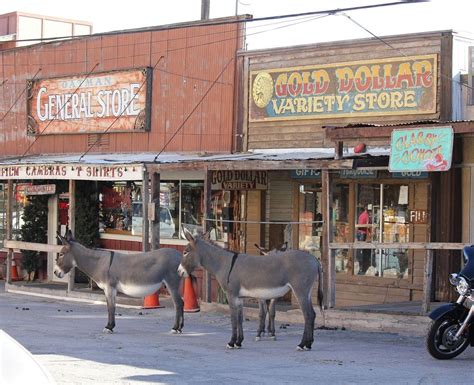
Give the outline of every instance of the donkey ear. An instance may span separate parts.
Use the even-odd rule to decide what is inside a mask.
[[[62,236],[61,235],[58,231],[57,233],[57,237],[60,242],[64,245],[68,245],[68,242],[66,238]]]
[[[195,241],[195,240],[191,232],[183,225],[182,226],[182,232],[185,237],[188,241],[190,243],[194,245]]]
[[[73,236],[71,229],[70,231],[69,229],[66,233],[66,239],[68,242],[74,239]]]

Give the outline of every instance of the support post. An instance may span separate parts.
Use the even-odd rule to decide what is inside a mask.
[[[150,250],[149,237],[149,222],[148,218],[149,196],[149,173],[145,168],[143,172],[141,196],[142,200],[142,250],[145,252]]]
[[[425,261],[424,275],[423,290],[422,313],[426,313],[430,311],[430,307],[432,291],[432,282],[433,260],[433,250],[426,250]]]
[[[212,204],[211,199],[211,189],[212,175],[213,171],[206,170],[204,182],[204,212],[203,229],[205,233],[211,229],[211,224],[209,220],[207,220],[211,218],[211,208]],[[203,281],[203,290],[202,297],[204,301],[209,303],[212,301],[211,294],[211,274],[206,270],[204,270]]]
[[[332,207],[332,179],[329,170],[326,169],[322,171],[322,194],[323,200],[322,204],[323,218],[322,262],[323,268],[323,279],[324,301],[326,307],[331,308],[335,306],[335,283],[336,279],[335,268],[335,251],[328,248],[333,238]]]
[[[76,201],[76,180],[69,180],[69,207],[68,212],[69,226],[69,230],[75,235],[75,223]],[[70,272],[69,275],[67,291],[69,292],[74,289],[75,277],[75,267],[73,267]]]
[[[151,223],[151,250],[160,249],[160,173],[153,172],[151,176],[151,205],[150,209],[152,214]]]
[[[7,192],[7,196],[6,219],[6,239],[11,241],[12,237],[12,222],[13,200],[13,181],[8,179]],[[13,249],[9,247],[7,254],[6,281],[8,285],[12,283],[12,271]]]

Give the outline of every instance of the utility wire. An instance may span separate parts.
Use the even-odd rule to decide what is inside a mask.
[[[177,129],[173,135],[171,137],[164,145],[160,151],[156,156],[153,161],[156,162],[158,158],[163,152],[169,144],[183,127],[190,118],[194,112],[199,106],[214,86],[219,78],[220,78],[229,65],[234,59],[234,57],[232,57],[226,64],[218,75],[215,79],[213,83],[209,86],[207,90],[203,95],[195,106],[190,112],[185,119]]]
[[[362,29],[387,46],[393,50],[397,52],[409,60],[413,62],[416,61],[411,58],[401,50],[393,46],[388,42],[371,31],[365,27],[345,13],[340,13],[345,17],[360,28]],[[440,72],[440,76],[446,79],[456,83],[460,86],[465,87],[473,91],[474,88],[460,81],[455,79],[452,77],[447,75]]]
[[[143,81],[138,89],[130,100],[127,105],[110,125],[103,132],[99,133],[97,138],[93,144],[89,145],[88,149],[80,156],[79,161],[83,159],[100,140],[104,134],[108,132],[110,129],[121,116],[136,95],[138,94],[145,83],[145,81]],[[197,45],[191,46],[182,47],[174,49],[167,51],[167,53],[179,50],[192,48],[224,42],[230,40],[234,40],[234,38],[229,38],[221,40],[209,42]],[[319,19],[330,15],[321,15],[323,16],[313,17],[302,22],[304,22]],[[229,83],[218,82],[219,77],[213,81],[211,87],[218,83],[227,84]],[[294,25],[294,23],[284,26],[280,26],[275,29],[284,28]],[[159,62],[163,57],[162,55],[156,64],[152,67],[154,71]],[[260,31],[253,33],[256,34],[267,32],[274,29],[268,30]],[[155,159],[161,154],[169,143],[166,143],[165,147],[162,149]],[[191,114],[195,111],[199,104],[202,100],[198,104],[192,111]],[[166,73],[168,72],[166,70],[158,69],[158,71],[162,71]],[[179,76],[187,77],[182,74],[173,74]],[[189,119],[191,115],[188,116],[183,124]],[[210,81],[208,80],[199,79],[208,82]],[[205,97],[210,89],[209,89],[204,96]],[[171,138],[173,139],[177,133]],[[299,20],[298,24],[301,22]],[[70,122],[73,124],[75,122]],[[182,128],[180,127],[178,130]]]
[[[133,96],[114,120],[105,130],[97,135],[97,138],[94,143],[90,145],[86,151],[79,157],[79,161],[81,161],[84,156],[88,154],[93,147],[98,143],[104,134],[106,134],[115,123],[123,114],[130,105],[134,100],[135,97],[140,91],[146,83],[146,78],[141,84],[140,86]],[[164,57],[162,54],[153,67],[153,71],[159,63]]]
[[[151,32],[163,30],[170,30],[194,27],[192,28],[201,27],[236,24],[241,23],[250,23],[270,20],[274,20],[324,14],[335,14],[343,12],[362,10],[399,5],[430,1],[428,0],[419,0],[415,1],[405,0],[400,1],[387,3],[381,3],[369,5],[340,8],[318,11],[305,12],[299,13],[279,15],[248,19],[213,21],[198,23],[194,22],[188,23],[182,23],[175,25],[167,25],[163,26],[138,28],[121,31],[115,31],[99,33],[91,35],[83,35],[73,36],[69,35],[65,36],[48,38],[39,38],[15,40],[15,42],[42,41],[48,41],[70,39],[75,39],[93,36],[96,37],[118,34],[128,34],[140,32]]]
[[[43,134],[50,125],[58,116],[63,109],[71,99],[73,95],[77,93],[77,92],[85,81],[92,73],[99,64],[100,63],[96,63],[94,66],[87,74],[68,99],[61,107],[57,112],[53,118],[47,124],[44,128],[36,137],[23,154],[23,155],[18,158],[19,162],[22,158],[26,157],[25,156],[37,141]]]
[[[1,123],[12,110],[16,104],[28,88],[28,83],[27,85],[17,97],[13,103],[10,107],[5,113],[0,120]],[[39,68],[34,75],[32,80],[35,80],[36,77],[41,70],[41,68]],[[3,85],[7,80],[6,80],[1,84]]]

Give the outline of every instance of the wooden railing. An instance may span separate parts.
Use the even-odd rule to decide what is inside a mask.
[[[424,268],[423,292],[422,307],[422,312],[426,313],[430,310],[433,264],[433,250],[462,250],[465,246],[469,246],[472,244],[458,243],[414,242],[410,243],[392,243],[370,242],[351,242],[345,243],[331,242],[329,246],[331,258],[331,265],[335,267],[334,250],[339,249],[376,249],[374,250],[386,249],[426,250]],[[330,270],[332,276],[328,277],[331,283],[328,295],[335,299],[335,268]],[[445,273],[448,275],[449,271]]]
[[[49,252],[62,253],[64,250],[64,246],[60,245],[56,245],[37,243],[27,242],[12,240],[6,240],[3,247],[8,248],[7,259],[6,282],[10,285],[12,281],[11,277],[12,277],[11,271],[13,254],[15,249],[22,250],[29,250],[43,252]]]

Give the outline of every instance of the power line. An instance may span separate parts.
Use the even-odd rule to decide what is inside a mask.
[[[27,85],[17,97],[13,103],[10,107],[5,113],[0,120],[1,123],[5,118],[11,111],[24,93],[25,93],[28,88],[28,83]],[[35,80],[36,77],[41,70],[41,68],[39,68],[33,77],[32,81]],[[2,84],[6,83],[7,80],[5,80]]]
[[[76,39],[90,37],[96,37],[107,36],[117,34],[128,34],[140,32],[151,32],[163,30],[170,30],[194,27],[192,28],[201,27],[236,24],[243,23],[251,23],[269,20],[273,20],[325,14],[335,14],[343,12],[362,10],[407,4],[410,4],[422,2],[427,2],[430,0],[401,0],[401,1],[386,3],[381,3],[369,5],[340,8],[326,10],[305,12],[290,14],[278,15],[256,18],[240,18],[236,20],[215,21],[183,23],[151,27],[145,27],[119,31],[104,32],[91,35],[83,35],[73,36],[69,35],[65,36],[48,38],[40,38],[15,40],[15,42],[42,41],[49,41],[71,39]]]
[[[97,138],[94,143],[90,145],[86,151],[79,157],[79,161],[81,161],[83,157],[89,153],[92,148],[98,143],[104,134],[106,134],[115,123],[123,114],[131,104],[134,100],[135,97],[140,91],[146,83],[146,78],[141,84],[137,91],[135,93],[130,99],[128,103],[127,103],[119,114],[109,126],[102,132],[98,134]],[[153,71],[159,63],[164,57],[162,54],[153,67]]]
[[[156,162],[158,158],[163,152],[169,144],[183,127],[190,118],[194,112],[199,106],[211,90],[216,83],[217,81],[222,75],[228,66],[234,59],[234,57],[232,57],[226,64],[218,75],[215,80],[208,88],[201,98],[195,106],[190,112],[185,119],[177,129],[173,135],[171,137],[164,145],[160,151],[156,156],[153,161]]]
[[[409,60],[413,62],[416,60],[412,59],[406,54],[401,50],[393,46],[388,42],[371,31],[352,18],[348,15],[344,13],[340,13],[344,16],[349,20],[362,29],[387,46],[393,50],[397,52]],[[452,77],[447,75],[440,72],[440,76],[452,82],[456,82],[459,86],[469,88],[467,89],[473,90],[473,87],[469,86],[469,85],[457,80]]]
[[[20,160],[25,156],[37,141],[43,134],[50,125],[58,116],[63,109],[72,98],[72,97],[80,88],[85,81],[92,73],[99,64],[100,63],[96,63],[94,66],[87,74],[81,82],[70,96],[68,100],[59,108],[55,116],[48,123],[44,128],[36,137],[23,154],[23,155],[18,158]]]

